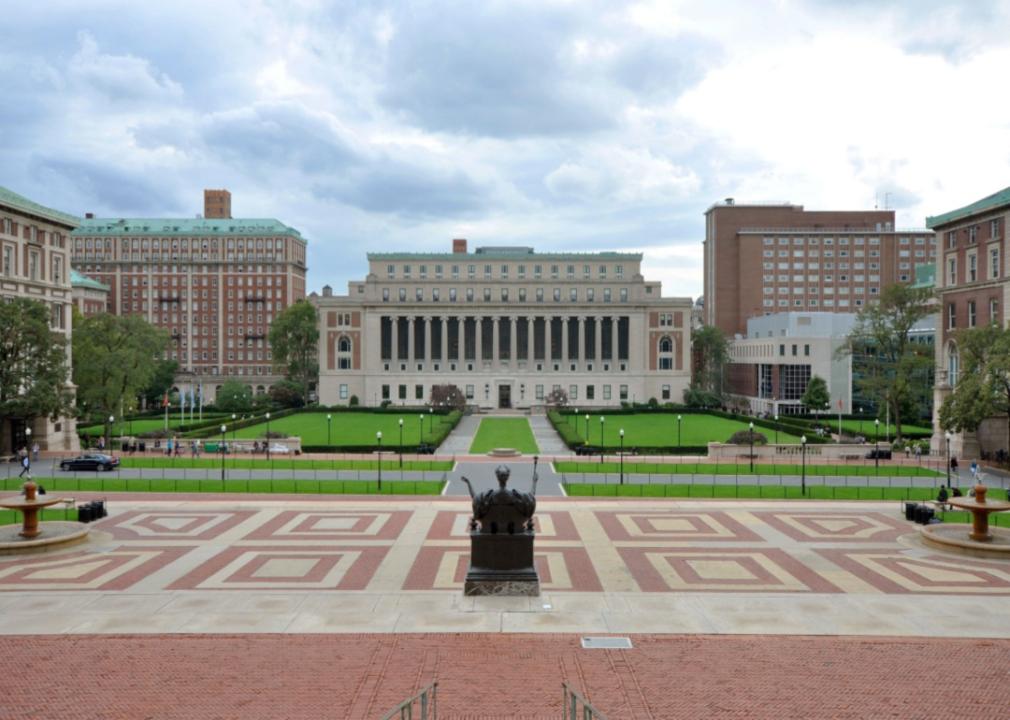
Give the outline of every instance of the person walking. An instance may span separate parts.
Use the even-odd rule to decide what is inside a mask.
[[[22,448],[19,452],[20,462],[22,469],[18,477],[21,478],[27,474],[28,479],[31,480],[30,467],[30,457],[26,448]]]
[[[978,478],[978,473],[979,469],[977,460],[972,460],[970,467],[970,474],[973,482],[977,482]]]
[[[32,462],[38,462],[39,459],[40,447],[37,441],[32,444]]]

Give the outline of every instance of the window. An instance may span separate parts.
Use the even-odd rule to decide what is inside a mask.
[[[569,386],[569,399],[574,400],[578,399],[578,386],[573,384]]]
[[[947,316],[948,314],[948,323],[947,325],[948,329],[952,329],[956,327],[956,303],[949,303],[947,307],[948,309]]]
[[[449,292],[449,296],[450,302],[456,302],[457,300],[457,289],[455,288],[450,288]]]
[[[577,302],[578,298],[578,293],[577,288],[571,288],[570,291],[570,301],[573,302]]]
[[[976,327],[976,303],[973,299],[967,302],[968,318],[968,327]]]
[[[474,300],[474,289],[472,288],[467,288],[466,291],[466,298],[467,302],[473,302]]]
[[[406,289],[404,288],[399,288],[398,293],[399,299],[402,303],[406,301]]]
[[[622,401],[627,401],[628,397],[628,386],[623,384],[619,386],[619,399]]]
[[[537,288],[536,291],[536,301],[539,302],[543,302],[544,298],[544,292],[543,288]]]
[[[587,302],[594,302],[595,292],[594,288],[588,288],[586,291],[586,296]]]
[[[466,399],[470,400],[474,400],[474,384],[467,384],[465,387],[465,395]]]
[[[611,289],[609,288],[605,288],[603,292],[604,292],[604,297],[603,295],[604,303],[610,303],[611,301]]]
[[[501,288],[501,294],[500,294],[502,302],[509,302],[509,293],[508,288]]]
[[[627,302],[628,298],[628,289],[621,287],[620,290],[620,302]]]
[[[611,400],[611,387],[608,383],[608,385],[603,385],[603,400]]]
[[[535,387],[535,400],[544,400],[544,385],[538,383]]]
[[[398,387],[398,398],[401,400],[407,400],[407,388],[406,384],[399,384]]]
[[[947,285],[950,286],[956,285],[956,257],[950,257],[947,262],[948,276],[948,280]]]
[[[526,302],[527,298],[527,292],[526,288],[522,287],[518,291],[518,298],[520,302]]]
[[[997,218],[990,221],[990,240],[998,239],[1000,236],[1000,219]]]
[[[348,397],[348,384],[340,384],[339,389],[339,398],[345,401]]]
[[[414,389],[415,391],[414,395],[416,400],[424,400],[424,386],[421,384],[416,384]]]
[[[967,282],[975,282],[977,278],[977,252],[972,252],[967,254],[968,266],[968,277]]]
[[[415,289],[415,300],[419,302],[423,301],[423,289],[419,287]]]
[[[997,279],[1000,275],[1000,254],[998,246],[989,249],[990,268],[989,277],[991,279]]]
[[[382,400],[390,400],[390,385],[384,384],[381,389]]]
[[[555,302],[560,302],[561,298],[561,291],[558,287],[553,290],[553,298]]]
[[[998,322],[998,298],[990,298],[989,303],[989,322],[993,323]]]
[[[492,297],[490,288],[484,288],[483,293],[483,298],[485,302],[490,302]]]

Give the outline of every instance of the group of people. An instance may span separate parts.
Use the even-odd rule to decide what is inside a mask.
[[[981,471],[980,466],[977,460],[973,460],[970,465],[969,470],[971,480],[976,483],[980,481],[981,477]],[[952,473],[956,474],[958,473],[959,465],[957,457],[952,455],[950,459],[950,469]]]

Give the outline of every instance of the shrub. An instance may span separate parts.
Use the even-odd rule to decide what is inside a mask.
[[[767,443],[767,437],[763,434],[756,431],[742,430],[733,434],[728,441],[728,444],[743,445],[749,445],[752,443],[756,445],[762,445]]]
[[[357,407],[359,404],[359,399],[357,395],[351,395],[350,399],[349,400],[349,406],[352,407]]]

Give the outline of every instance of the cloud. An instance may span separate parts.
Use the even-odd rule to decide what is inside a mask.
[[[102,52],[93,36],[87,32],[81,32],[78,37],[80,47],[68,64],[67,73],[68,81],[80,92],[91,93],[94,100],[117,105],[153,102],[175,103],[184,94],[181,85],[157,70],[145,59],[129,54],[112,54]]]

